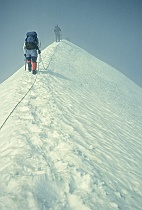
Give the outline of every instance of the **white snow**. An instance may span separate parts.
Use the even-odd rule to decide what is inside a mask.
[[[107,64],[99,60],[80,48],[70,42],[64,40],[59,43],[53,43],[42,51],[39,61],[39,72],[36,76],[24,70],[24,66],[8,79],[0,85],[0,155],[0,210],[115,210],[119,209],[124,210],[142,210],[142,96],[142,89],[118,71]]]

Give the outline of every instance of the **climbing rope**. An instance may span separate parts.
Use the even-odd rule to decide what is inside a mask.
[[[36,74],[36,77],[33,83],[26,93],[25,94],[21,99],[15,106],[9,114],[1,126],[0,129],[1,130],[3,126],[4,126],[6,122],[9,118],[16,108],[22,101],[30,91],[34,85],[37,79],[37,75],[39,74]],[[38,63],[38,72],[39,70],[39,61]]]
[[[0,131],[1,130],[9,118],[17,107],[23,100],[33,87],[37,79],[38,74],[37,72],[36,77],[33,83],[26,93],[25,94],[21,99],[15,106],[9,114],[3,123],[0,127]],[[39,55],[38,68],[38,73],[39,71],[39,67],[40,59],[45,70],[47,70],[53,58],[53,56],[58,46],[58,44],[55,48],[55,49],[51,57],[47,67],[45,68],[41,55]]]
[[[56,50],[58,49],[56,48],[60,45],[58,44],[55,48],[51,57],[47,66],[48,67],[45,67],[42,57],[40,58],[43,66],[44,70],[47,70],[48,69],[50,65]]]

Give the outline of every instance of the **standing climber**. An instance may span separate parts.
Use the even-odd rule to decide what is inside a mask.
[[[60,42],[61,38],[61,30],[59,26],[57,24],[54,29],[55,36],[56,42]]]
[[[33,31],[34,32],[27,32],[27,36],[25,40],[23,50],[24,48],[24,55],[26,59],[26,61],[28,65],[28,69],[30,72],[31,70],[33,74],[36,74],[37,72],[36,67],[37,69],[37,58],[39,53],[40,55],[41,51],[39,49],[39,42],[37,37],[37,33]],[[38,51],[38,55],[37,53]]]

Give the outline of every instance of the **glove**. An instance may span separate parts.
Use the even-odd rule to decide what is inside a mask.
[[[38,54],[41,54],[41,52],[42,51],[38,50]]]
[[[26,59],[26,54],[24,54],[24,55]]]

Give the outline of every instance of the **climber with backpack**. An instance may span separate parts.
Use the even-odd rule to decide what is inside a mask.
[[[37,69],[37,60],[38,54],[42,53],[41,52],[39,48],[39,42],[37,37],[37,33],[33,31],[34,32],[27,32],[27,36],[25,40],[23,48],[24,52],[24,55],[26,59],[26,61],[28,65],[28,69],[30,72],[31,70],[33,74],[36,74],[37,72],[36,67]]]

